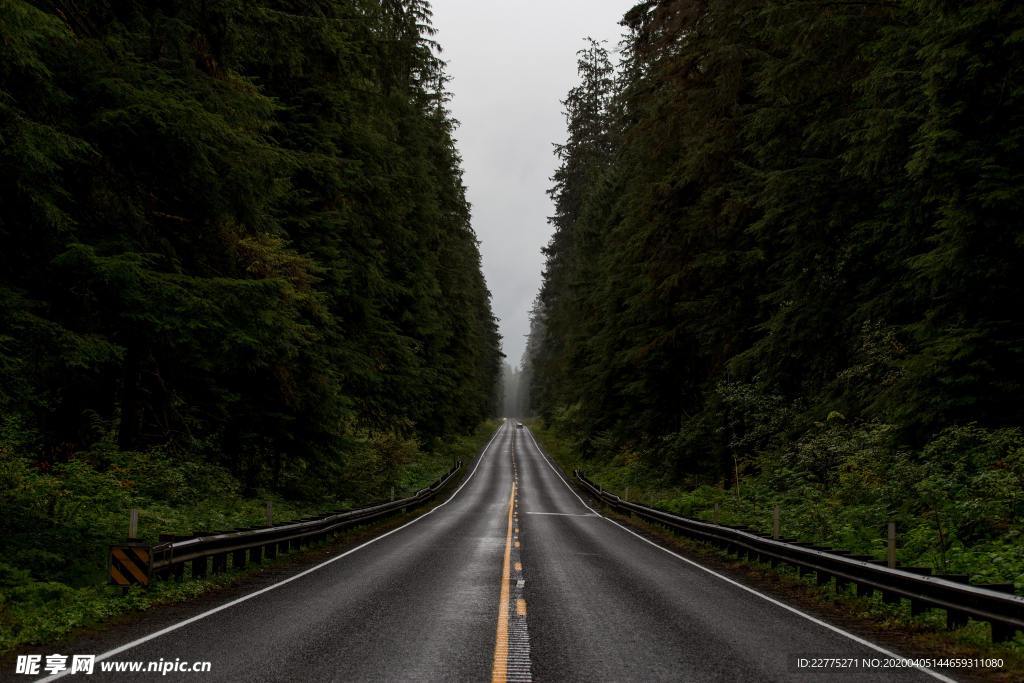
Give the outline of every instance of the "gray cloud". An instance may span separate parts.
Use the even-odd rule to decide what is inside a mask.
[[[565,130],[560,101],[576,81],[576,55],[586,36],[607,40],[610,48],[618,45],[621,16],[634,4],[634,0],[433,0],[434,23],[452,81],[449,87],[454,96],[450,107],[461,124],[455,136],[464,160],[465,181],[473,208],[473,224],[481,242],[484,272],[492,293],[496,315],[500,318],[505,352],[511,364],[518,364],[524,348],[530,306],[540,284],[544,261],[541,251],[551,234],[546,220],[553,210],[546,194],[555,165],[552,143],[564,140]]]

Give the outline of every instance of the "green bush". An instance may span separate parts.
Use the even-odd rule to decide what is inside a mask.
[[[425,451],[416,440],[389,433],[365,433],[352,440],[352,449],[339,458],[338,479],[325,479],[324,490],[337,481],[337,490],[320,498],[290,499],[264,492],[245,497],[241,484],[224,469],[203,460],[157,450],[141,453],[120,451],[108,445],[51,468],[42,468],[16,450],[28,447],[9,433],[0,439],[0,558],[0,653],[19,644],[52,640],[77,626],[101,620],[113,614],[195,594],[211,583],[195,582],[194,586],[161,585],[146,593],[134,590],[125,595],[104,586],[108,545],[125,538],[129,507],[140,508],[140,537],[154,543],[160,533],[186,534],[196,530],[217,530],[264,524],[266,500],[273,500],[275,522],[304,517],[334,509],[363,505],[388,498],[393,488],[397,497],[407,496],[442,476],[459,457],[468,463],[497,426],[492,422],[483,424],[474,434],[432,443]]]
[[[898,447],[893,426],[876,422],[854,425],[837,418],[813,425],[789,446],[781,446],[772,439],[755,439],[765,450],[751,455],[740,470],[739,486],[704,482],[696,475],[676,481],[651,465],[644,455],[625,448],[609,458],[581,458],[573,441],[562,439],[557,426],[534,425],[539,437],[565,468],[580,467],[606,489],[634,500],[654,505],[681,515],[711,520],[716,502],[721,523],[746,525],[764,532],[770,531],[773,507],[780,505],[783,535],[884,558],[887,522],[896,521],[898,532],[898,559],[904,565],[932,567],[936,572],[965,573],[977,582],[1012,582],[1024,589],[1024,433],[1019,429],[986,429],[973,425],[946,428],[916,452]]]

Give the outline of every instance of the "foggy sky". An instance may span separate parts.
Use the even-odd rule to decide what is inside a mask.
[[[434,23],[452,81],[448,86],[453,95],[451,110],[460,124],[455,136],[464,161],[466,187],[473,211],[473,225],[481,242],[484,273],[493,296],[494,311],[500,320],[504,351],[510,364],[517,366],[524,350],[530,306],[539,287],[543,265],[542,249],[552,233],[546,219],[553,211],[546,191],[556,164],[551,143],[565,141],[565,128],[560,101],[576,82],[576,54],[587,36],[607,40],[609,49],[617,49],[620,33],[619,20],[636,0],[433,0]]]

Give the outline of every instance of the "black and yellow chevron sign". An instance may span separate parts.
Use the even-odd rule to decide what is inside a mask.
[[[150,581],[150,550],[147,544],[132,544],[110,545],[109,574],[111,583],[116,585],[123,586],[139,585],[148,586]]]

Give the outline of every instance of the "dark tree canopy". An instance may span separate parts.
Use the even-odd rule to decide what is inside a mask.
[[[638,449],[664,471],[730,477],[737,463],[802,434],[828,418],[890,424],[892,441],[918,450],[944,428],[973,424],[994,429],[1024,425],[1024,316],[1021,312],[1024,254],[1024,5],[1007,0],[960,4],[926,0],[856,3],[779,0],[654,0],[638,4],[626,16],[622,63],[613,76],[606,47],[592,42],[580,53],[579,83],[564,102],[570,135],[558,149],[559,168],[553,179],[554,229],[525,368],[532,381],[531,405],[546,419],[569,429],[592,456],[602,443]]]
[[[452,135],[454,123],[446,108],[446,77],[431,36],[429,4],[421,0],[228,1],[43,3],[3,0],[0,4],[0,399],[6,444],[16,441],[43,467],[96,454],[97,444],[113,442],[122,451],[194,452],[228,468],[251,488],[301,482],[327,486],[351,435],[362,430],[395,430],[424,439],[471,430],[491,412],[500,368],[499,341]]]

